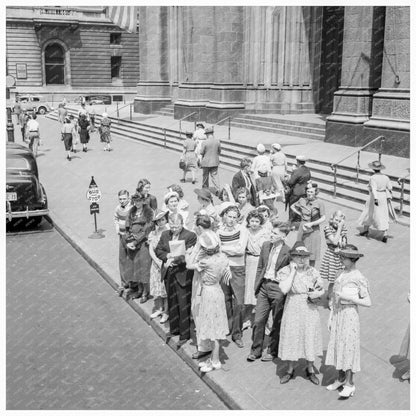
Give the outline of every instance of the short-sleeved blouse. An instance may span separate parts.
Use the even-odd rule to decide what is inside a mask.
[[[355,269],[354,270],[348,271],[343,270],[335,281],[333,291],[334,297],[336,292],[343,292],[343,289],[347,287],[350,288],[354,288],[358,290],[358,294],[359,298],[364,298],[369,296],[369,285],[368,281],[362,274],[359,270]]]
[[[289,294],[308,294],[309,289],[313,289],[319,287],[323,287],[323,282],[318,271],[314,267],[308,266],[303,269],[304,270],[297,269]],[[278,271],[276,276],[278,281],[282,281],[288,278],[290,274],[291,267],[289,265],[284,267]]]
[[[311,201],[306,198],[301,198],[293,204],[295,208],[301,212],[301,216],[303,221],[308,222],[315,221],[325,215],[325,208],[323,202],[317,199]]]
[[[201,259],[198,263],[197,269],[201,274],[201,278],[204,285],[212,285],[217,284],[220,280],[223,274],[229,263],[228,258],[222,253],[218,253],[211,256],[207,256]]]

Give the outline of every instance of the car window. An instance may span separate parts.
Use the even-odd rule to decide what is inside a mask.
[[[6,160],[6,169],[26,170],[30,170],[30,165],[28,161],[24,158],[13,158],[7,157]]]
[[[37,102],[41,101],[40,100],[38,97],[34,97],[33,96],[32,101]]]

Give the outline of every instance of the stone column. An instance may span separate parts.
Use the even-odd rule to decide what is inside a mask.
[[[152,7],[141,6],[139,9],[139,34],[140,38],[139,42],[140,54],[140,80],[138,84],[138,92],[134,102],[134,111],[146,114],[150,114],[171,102],[171,91],[169,80],[168,21],[168,7],[150,6]]]
[[[383,50],[385,7],[345,6],[343,50],[341,80],[341,87],[334,95],[334,101],[333,114],[327,118],[326,136],[325,141],[355,146],[360,146],[368,142],[363,132],[363,124],[368,121],[371,115],[372,99],[373,95],[381,85],[381,74]]]
[[[366,136],[370,138],[382,135],[386,138],[382,149],[386,153],[404,157],[410,157],[410,7],[405,6],[386,7],[386,15],[383,62],[382,68],[381,87],[373,96],[372,116],[369,121],[364,124],[364,131]]]

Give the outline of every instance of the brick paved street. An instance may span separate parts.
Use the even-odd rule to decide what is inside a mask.
[[[357,392],[353,399],[346,401],[339,401],[336,393],[327,392],[325,388],[314,386],[304,378],[303,367],[299,366],[296,379],[284,386],[278,383],[287,366],[278,359],[273,363],[246,363],[246,357],[249,353],[251,330],[244,331],[245,348],[239,349],[231,342],[224,343],[222,353],[223,371],[216,371],[205,376],[206,380],[227,394],[242,409],[263,409],[382,410],[404,410],[410,408],[410,385],[399,381],[398,377],[404,372],[406,363],[398,362],[397,354],[409,321],[409,306],[408,302],[410,258],[409,254],[410,238],[409,228],[393,223],[389,231],[392,237],[387,244],[357,236],[356,223],[360,212],[348,208],[342,208],[346,214],[350,242],[358,245],[365,255],[359,262],[359,268],[369,280],[373,307],[360,309],[361,329],[361,372],[356,376]],[[72,162],[66,162],[63,146],[60,140],[58,123],[49,119],[40,118],[43,142],[38,160],[41,179],[48,195],[52,218],[73,244],[102,269],[113,281],[118,282],[117,243],[112,220],[113,211],[117,201],[117,191],[124,188],[133,191],[139,178],[146,177],[152,181],[152,192],[160,201],[168,185],[179,182],[180,174],[178,167],[178,153],[115,136],[113,142],[114,152],[104,152],[95,134],[91,140],[88,153],[78,153]],[[98,225],[106,237],[100,240],[89,240],[94,224],[85,195],[92,174],[102,193]],[[334,376],[334,369],[325,366],[321,356],[315,362],[323,386],[328,385]],[[193,187],[189,181],[183,186],[191,213],[198,209]],[[321,315],[324,351],[328,340],[326,325],[328,311],[322,308]],[[220,181],[229,183],[234,172],[220,168]],[[151,311],[152,305],[153,301],[135,307],[147,317]],[[330,201],[324,201],[328,215],[339,206]],[[195,347],[187,344],[181,349],[187,358],[194,351]],[[121,314],[126,315],[127,305],[120,303]],[[280,217],[285,220],[287,214],[279,207]],[[166,331],[166,326],[155,325],[157,330]],[[131,314],[133,321],[142,319],[137,315]],[[292,234],[289,239],[292,243],[296,236]],[[18,143],[21,137],[16,134]]]
[[[219,399],[145,323],[126,303],[116,296],[114,292],[88,264],[56,231],[42,233],[7,236],[7,410],[127,409],[227,409]]]

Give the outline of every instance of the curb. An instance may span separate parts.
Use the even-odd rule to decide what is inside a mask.
[[[193,371],[220,399],[230,410],[243,410],[231,396],[227,392],[227,391],[214,380],[212,378],[210,374],[204,374],[199,371],[199,368],[196,364],[198,361],[192,359],[191,355],[178,346],[176,341],[167,336],[167,332],[159,325],[140,307],[138,303],[133,300],[128,300],[123,299],[155,332]],[[97,272],[115,291],[119,286],[103,268],[79,246],[63,228],[49,216],[44,217],[56,230]]]

